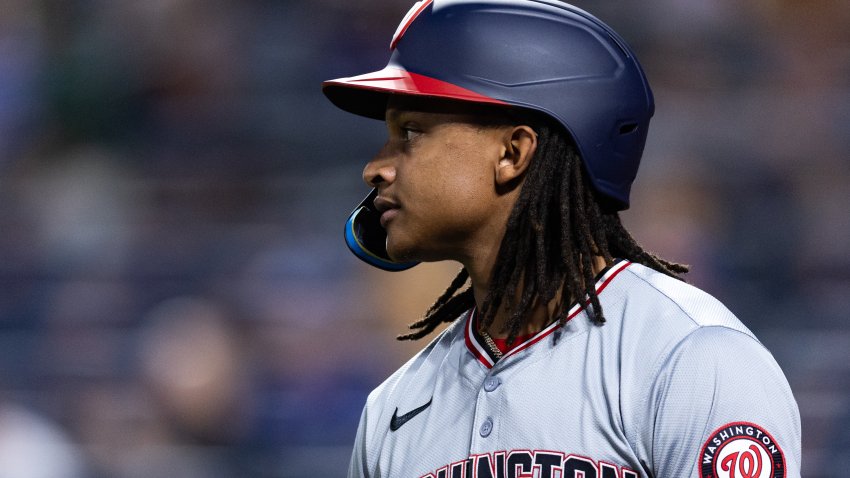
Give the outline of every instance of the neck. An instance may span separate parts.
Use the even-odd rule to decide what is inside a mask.
[[[552,300],[545,304],[535,302],[522,323],[517,335],[528,335],[535,334],[550,324],[558,311],[564,306],[569,306],[576,298],[570,298],[567,304],[562,303],[562,298],[559,291]],[[474,263],[464,264],[470,276],[477,309],[482,311],[483,303],[489,291],[493,260],[488,267],[474,269]],[[505,309],[504,302],[497,312],[491,325],[485,330],[492,338],[508,338],[509,332],[506,327],[511,314]],[[593,275],[599,274],[607,265],[603,257],[594,256],[593,265]]]

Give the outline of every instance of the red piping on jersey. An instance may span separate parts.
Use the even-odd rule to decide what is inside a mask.
[[[388,66],[381,70],[352,77],[327,81],[323,83],[323,89],[330,86],[342,87],[421,96],[429,96],[491,104],[508,105],[508,103],[438,79],[415,73],[393,66]]]
[[[465,343],[472,354],[488,369],[493,367],[494,363],[487,353],[483,351],[483,350],[478,342],[472,340],[472,336],[473,336],[471,328],[474,322],[474,316],[476,309],[474,308],[468,313],[465,331]]]
[[[468,348],[473,355],[487,368],[492,368],[495,364],[479,343],[473,339],[472,329],[474,322],[475,308],[467,316],[467,323],[465,329],[465,341]],[[560,320],[551,324],[536,334],[532,338],[511,350],[502,357],[503,360],[524,350],[539,342],[561,326]],[[597,294],[601,293],[620,272],[629,266],[632,262],[624,260],[613,267],[598,281],[595,289]],[[589,300],[585,300],[584,304],[575,304],[568,314],[567,322],[577,315],[589,304]]]

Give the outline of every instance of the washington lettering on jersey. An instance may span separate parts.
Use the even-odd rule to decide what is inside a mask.
[[[465,460],[446,465],[432,472],[421,476],[420,478],[563,478],[571,477],[598,478],[636,478],[640,476],[633,470],[623,467],[577,455],[545,450],[512,450],[471,456]]]

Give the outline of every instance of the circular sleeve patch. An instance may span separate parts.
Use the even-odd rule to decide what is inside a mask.
[[[711,434],[703,446],[700,455],[700,478],[786,478],[784,455],[779,445],[771,435],[758,425],[747,422],[733,422],[720,427]]]

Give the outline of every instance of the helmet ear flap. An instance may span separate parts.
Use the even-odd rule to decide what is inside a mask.
[[[373,189],[353,211],[346,222],[344,233],[345,242],[351,251],[361,260],[375,267],[389,271],[400,271],[409,269],[418,264],[418,262],[399,263],[390,259],[386,250],[386,233],[380,222],[380,213],[374,206],[374,200],[378,194],[377,189]]]

